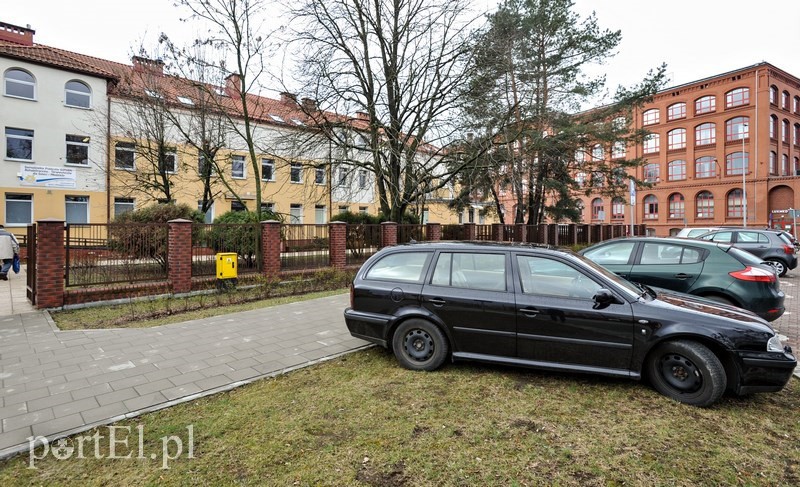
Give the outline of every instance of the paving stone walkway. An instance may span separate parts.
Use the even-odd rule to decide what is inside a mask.
[[[73,331],[59,331],[46,311],[0,316],[0,458],[28,449],[28,437],[43,436],[51,439],[232,388],[263,377],[274,375],[365,347],[367,343],[349,336],[341,313],[349,301],[346,294],[152,328]]]

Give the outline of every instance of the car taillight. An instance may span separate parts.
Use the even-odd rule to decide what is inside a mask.
[[[353,308],[354,306],[354,286],[352,282],[349,287],[350,301],[350,307]]]
[[[785,253],[790,255],[794,253],[795,250],[793,246],[785,245],[783,247]]]
[[[774,272],[764,269],[749,266],[744,269],[737,271],[730,272],[729,275],[739,280],[759,282],[775,282],[777,278]]]

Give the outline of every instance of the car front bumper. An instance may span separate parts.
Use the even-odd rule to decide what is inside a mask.
[[[740,394],[745,394],[761,392],[773,392],[780,391],[790,379],[797,365],[797,361],[790,348],[786,347],[784,353],[768,352],[744,351],[737,352],[741,367],[740,380],[736,392]]]

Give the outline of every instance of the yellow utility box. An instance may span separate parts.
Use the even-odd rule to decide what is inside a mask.
[[[237,269],[238,255],[235,253],[216,253],[216,271],[218,287],[223,288],[228,288],[236,284],[238,273]]]

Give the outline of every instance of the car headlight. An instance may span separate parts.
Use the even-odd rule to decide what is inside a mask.
[[[775,335],[769,339],[767,345],[767,352],[784,352],[784,347],[779,335]]]

